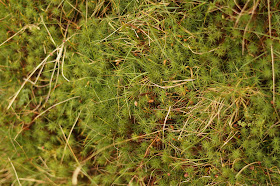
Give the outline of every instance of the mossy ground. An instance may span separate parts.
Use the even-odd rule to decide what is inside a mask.
[[[217,0],[210,1],[174,0],[161,1],[151,0],[31,0],[0,0],[0,110],[0,184],[39,185],[166,185],[280,185],[280,134],[279,121],[280,97],[279,92],[280,58],[280,18],[278,1],[262,0],[241,0],[237,1]]]

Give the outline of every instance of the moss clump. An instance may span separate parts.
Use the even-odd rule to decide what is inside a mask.
[[[29,185],[31,180],[43,184],[76,184],[77,180],[79,185],[108,185],[123,184],[146,185],[215,184],[279,184],[279,145],[280,141],[279,124],[279,83],[277,78],[279,74],[279,31],[277,9],[277,3],[264,1],[240,1],[235,3],[228,1],[202,2],[190,1],[169,1],[165,2],[149,1],[75,1],[38,0],[22,2],[6,1],[0,3],[0,32],[4,37],[0,41],[0,75],[1,107],[0,126],[1,131],[0,158],[2,183],[10,184],[16,181]]]

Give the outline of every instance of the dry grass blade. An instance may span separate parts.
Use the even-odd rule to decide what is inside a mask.
[[[69,82],[70,80],[67,78],[65,76],[63,72],[63,67],[65,58],[66,52],[66,48],[64,48],[65,51],[64,51],[61,64],[61,72],[62,76],[65,80]]]
[[[273,46],[272,43],[270,48],[271,50],[271,58],[272,70],[273,86],[273,104],[275,104],[275,68],[274,57]],[[272,39],[271,21],[270,5],[270,0],[267,0],[268,8],[268,15],[269,27],[269,31],[270,39]]]
[[[189,45],[186,46],[191,50],[192,53],[196,54],[201,55],[212,52],[218,49],[218,48],[213,49],[206,52],[197,52],[193,51]],[[185,45],[184,44],[184,46],[185,46]]]
[[[77,97],[73,97],[65,100],[61,102],[55,104],[51,106],[47,109],[45,110],[35,117],[29,125],[32,123],[41,116],[45,113],[58,105],[66,102],[73,99],[80,97],[81,96],[75,96]]]
[[[30,29],[36,28],[36,29],[40,30],[40,28],[36,25],[32,24],[34,25],[30,24],[32,25],[27,25],[25,26],[17,32],[12,36],[6,40],[2,43],[1,42],[0,47],[9,41],[14,37],[20,33],[24,31],[29,28]]]
[[[9,109],[13,103],[20,92],[25,85],[33,75],[40,67],[46,63],[48,58],[52,55],[53,52],[55,52],[59,49],[57,47],[56,49],[52,51],[52,53],[51,53],[36,67],[35,68],[25,80],[22,84],[18,91],[15,94],[9,103],[8,107],[6,108]]]
[[[97,155],[103,151],[111,147],[113,147],[117,145],[118,145],[134,140],[145,137],[145,136],[149,136],[153,134],[159,133],[159,131],[157,131],[147,134],[139,136],[124,140],[120,142],[109,145],[100,149],[93,153],[82,162],[82,164],[84,164],[95,156]]]
[[[14,166],[9,157],[8,156],[8,161],[9,161],[12,167],[16,177],[17,181],[20,186],[22,185],[19,179],[18,175]]]
[[[237,18],[235,23],[234,27],[236,27],[239,21],[239,20],[243,14],[243,13],[247,7],[249,2],[251,1],[249,0],[248,0],[242,9]]]
[[[167,114],[164,121],[162,132],[163,134],[162,133],[163,141],[164,143],[164,133],[167,120],[171,110],[171,105],[168,110]]]
[[[48,54],[42,62],[36,67],[35,68],[30,74],[24,81],[19,89],[15,94],[9,103],[8,107],[6,108],[8,109],[10,108],[18,95],[25,85],[30,79],[39,68],[46,63],[49,57],[53,55],[53,53],[54,53],[62,48],[63,45],[64,47],[64,43],[71,39],[72,37],[76,35],[77,34],[73,34],[73,35],[69,37],[64,41],[63,42],[62,44],[55,49],[49,54]],[[61,53],[58,57],[60,57],[56,59],[60,59],[61,55]]]
[[[102,0],[98,1],[98,2],[94,11],[90,17],[91,19],[93,17],[98,13],[105,2],[105,0]]]
[[[223,101],[221,102],[217,102],[215,101],[209,105],[212,107],[209,108],[211,112],[211,115],[209,120],[208,121],[208,122],[204,128],[200,130],[199,135],[200,135],[211,125],[215,118],[219,116],[221,112],[221,111],[224,107]]]
[[[80,165],[80,163],[77,158],[75,154],[68,141],[70,140],[67,140],[66,136],[60,124],[59,127],[63,135],[63,137],[65,141],[66,144],[70,150],[77,164]]]
[[[243,34],[242,47],[242,55],[244,55],[245,45],[245,35],[249,25],[254,15],[255,11],[258,6],[260,0],[258,0],[255,4],[254,2],[253,11],[252,9],[252,14],[249,21],[248,22],[246,26]]]
[[[152,82],[150,82],[154,85],[147,85],[150,86],[155,86],[163,89],[167,89],[177,87],[183,85],[187,83],[196,80],[194,79],[188,79],[184,80],[179,80],[174,82],[183,81],[182,83],[177,84],[170,86],[163,86],[156,84]]]
[[[275,103],[275,96],[276,92],[275,83],[275,67],[274,58],[273,47],[271,44],[271,53],[272,63],[271,61],[272,65],[272,71],[273,85],[273,101],[272,99],[274,105]]]
[[[72,126],[72,127],[67,138],[66,144],[65,145],[63,154],[61,160],[61,164],[64,158],[65,152],[67,145],[68,143],[69,145],[69,140],[73,131],[73,130],[77,123],[81,113],[81,111],[80,111],[73,125]]]
[[[64,41],[59,49],[58,47],[57,53],[58,51],[58,54],[55,61],[56,61],[54,66],[53,70],[49,83],[49,91],[47,95],[45,103],[47,102],[50,96],[52,88],[52,81],[54,76],[55,70],[57,66],[59,63],[60,59],[62,56],[62,54],[64,46]],[[59,72],[59,67],[58,69],[58,74]]]
[[[46,25],[44,21],[42,16],[40,16],[41,20],[42,23],[47,31],[48,34],[52,42],[56,47],[57,45],[54,40]]]
[[[237,173],[235,177],[237,178],[246,168],[254,164],[259,163],[261,162],[254,162],[252,163],[251,163],[245,166]]]
[[[39,184],[46,184],[46,182],[41,180],[38,180],[30,178],[20,178],[18,179],[22,181],[35,182]]]
[[[220,148],[220,151],[233,137],[239,132],[235,132],[229,139],[229,137],[232,132],[228,135],[228,137],[225,142]]]

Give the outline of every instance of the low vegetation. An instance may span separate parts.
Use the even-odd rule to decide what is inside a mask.
[[[279,2],[267,0],[238,0],[234,1],[222,0],[201,1],[191,0],[79,0],[0,0],[0,134],[0,185],[194,185],[280,185],[280,117],[280,85],[278,80],[280,73],[280,25]]]

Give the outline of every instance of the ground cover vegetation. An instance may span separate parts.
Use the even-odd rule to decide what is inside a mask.
[[[0,134],[0,185],[192,185],[280,185],[280,135],[279,131],[280,87],[279,77],[280,69],[280,45],[279,41],[280,25],[279,2],[270,0],[214,0],[208,1],[180,0],[16,0],[0,0]]]

